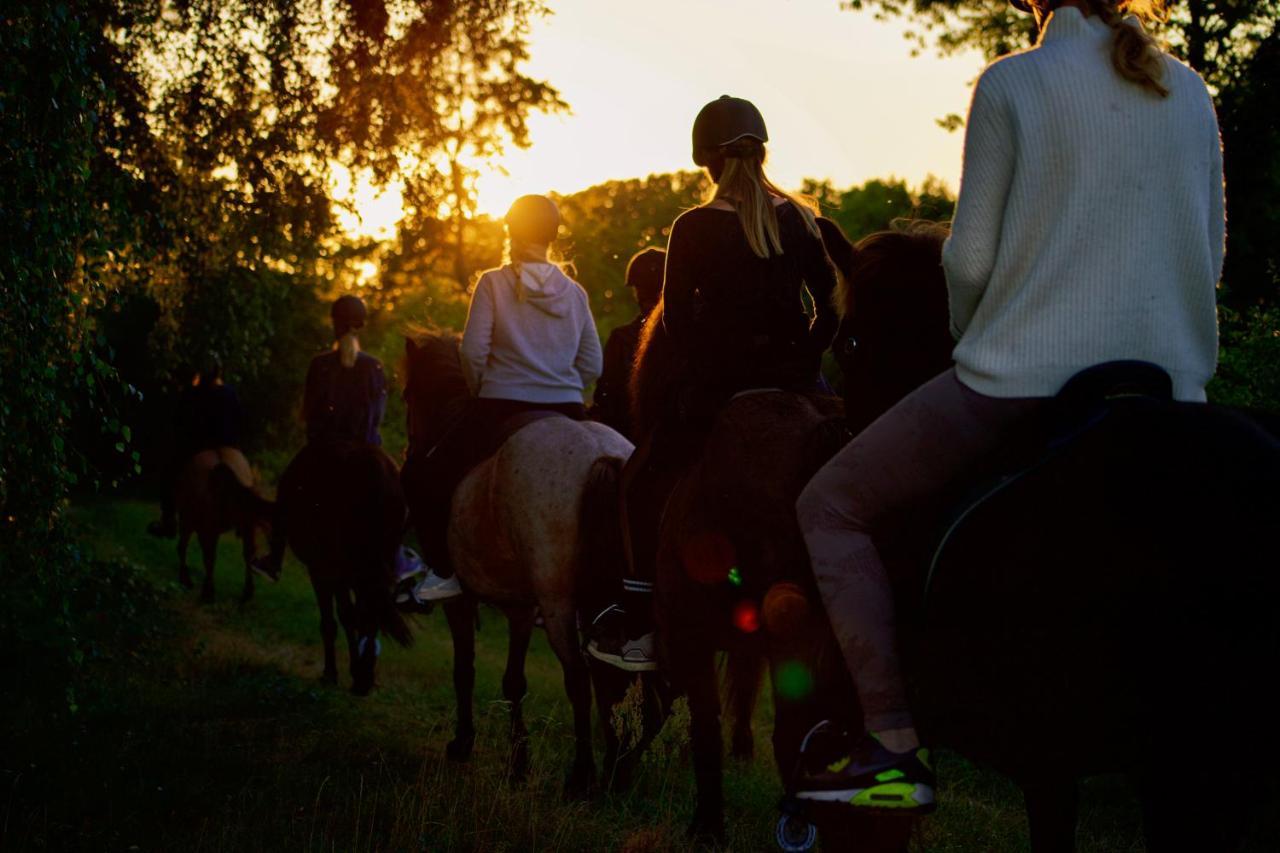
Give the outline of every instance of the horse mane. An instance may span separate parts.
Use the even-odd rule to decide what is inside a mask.
[[[637,347],[628,384],[629,404],[633,429],[636,436],[646,435],[658,421],[668,399],[680,366],[677,356],[663,325],[664,300],[660,300],[645,320]]]
[[[444,401],[469,394],[459,352],[460,336],[457,332],[423,324],[409,324],[404,329],[406,344],[405,353],[400,362],[400,371],[406,393],[412,385],[418,392]]]
[[[903,289],[906,283],[913,292],[925,288],[935,288],[940,283],[945,290],[945,277],[941,267],[942,246],[950,233],[950,224],[924,220],[894,220],[889,229],[876,232],[862,239],[844,254],[844,265],[833,255],[841,274],[841,281],[835,297],[837,309],[844,320],[853,317],[858,302],[872,291],[883,292],[889,288]],[[829,243],[828,252],[833,253]]]

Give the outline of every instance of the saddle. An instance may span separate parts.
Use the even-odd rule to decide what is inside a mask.
[[[1041,417],[1028,424],[1005,456],[994,463],[995,474],[990,473],[948,513],[933,549],[925,584],[925,594],[927,599],[939,568],[949,561],[948,550],[963,533],[965,526],[982,513],[987,506],[1022,490],[1027,480],[1060,467],[1094,433],[1138,411],[1149,415],[1174,408],[1171,379],[1163,369],[1151,363],[1139,361],[1114,361],[1090,367],[1074,375],[1050,402]]]

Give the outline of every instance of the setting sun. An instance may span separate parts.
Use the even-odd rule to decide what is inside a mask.
[[[936,119],[965,111],[972,83],[983,63],[978,55],[912,57],[902,24],[877,22],[870,15],[841,12],[838,2],[722,1],[695,4],[666,0],[646,4],[643,11],[594,0],[565,0],[533,24],[526,73],[556,86],[572,111],[563,115],[533,114],[529,120],[531,147],[522,150],[511,147],[499,158],[476,164],[477,212],[500,217],[514,198],[527,193],[572,192],[604,181],[693,168],[689,150],[689,125],[702,104],[725,92],[748,97],[760,106],[770,127],[770,172],[780,184],[796,188],[804,178],[828,179],[843,187],[876,176],[897,176],[917,184],[928,175],[938,176],[954,189],[960,166],[960,134],[941,129]],[[385,239],[400,216],[399,187],[393,184],[381,196],[367,180],[357,180],[353,196],[347,174],[336,191],[355,211],[341,214],[347,232]]]

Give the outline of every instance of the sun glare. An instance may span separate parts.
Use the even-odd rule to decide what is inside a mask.
[[[829,179],[838,187],[849,187],[873,177],[901,177],[916,185],[932,174],[955,187],[959,172],[962,135],[940,128],[937,119],[963,112],[983,60],[973,53],[942,59],[928,55],[912,58],[901,23],[877,22],[871,15],[842,11],[837,1],[782,4],[772,0],[701,1],[651,0],[644,13],[623,13],[617,5],[591,0],[553,0],[553,13],[532,26],[526,74],[556,86],[573,110],[567,115],[529,117],[531,149],[511,149],[494,161],[477,164],[477,213],[500,217],[516,197],[529,193],[571,193],[605,181],[694,168],[689,155],[689,128],[699,106],[722,93],[752,98],[765,114],[770,130],[769,173],[783,186],[798,187],[804,178]],[[402,214],[399,185],[378,192],[365,177],[342,173],[335,177],[335,195],[352,208],[339,214],[348,233],[382,239],[391,237]],[[727,30],[721,25],[731,5],[734,26]]]

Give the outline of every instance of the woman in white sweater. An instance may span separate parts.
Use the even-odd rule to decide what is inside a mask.
[[[797,509],[819,587],[858,691],[869,736],[857,740],[848,759],[805,774],[800,797],[927,812],[934,805],[933,771],[917,738],[899,667],[890,583],[872,539],[887,518],[947,485],[1003,442],[1012,426],[1054,394],[1077,372],[1102,362],[1129,358],[1155,363],[1170,373],[1176,399],[1202,402],[1217,359],[1215,290],[1224,257],[1225,223],[1220,139],[1211,98],[1199,75],[1161,51],[1132,14],[1157,13],[1158,0],[1011,0],[1020,10],[1034,12],[1042,31],[1038,46],[992,63],[978,81],[969,113],[960,195],[943,262],[949,286],[955,367],[913,392],[871,425],[818,472],[800,497]]]
[[[421,542],[429,571],[412,593],[419,603],[450,598],[462,593],[450,565],[446,539],[452,491],[471,468],[496,451],[504,436],[504,426],[513,416],[535,411],[550,411],[579,420],[585,419],[584,393],[602,370],[602,350],[585,290],[548,259],[549,245],[555,240],[560,222],[557,206],[546,196],[530,195],[515,200],[505,219],[508,234],[510,264],[483,273],[473,295],[460,347],[463,370],[474,398],[464,418],[431,453],[433,476],[426,478],[434,493],[416,505],[431,505],[430,519],[418,523],[419,530],[430,529],[434,533]]]

